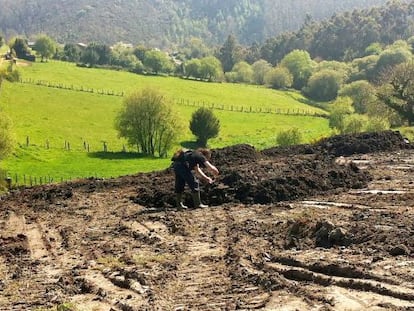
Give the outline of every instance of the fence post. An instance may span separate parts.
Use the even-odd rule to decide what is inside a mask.
[[[11,189],[12,183],[12,178],[11,178],[7,176],[6,178],[7,188],[10,189]]]

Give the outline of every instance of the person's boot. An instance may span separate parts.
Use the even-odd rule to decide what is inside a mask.
[[[183,203],[183,194],[181,193],[176,193],[176,205],[178,209],[185,209],[189,208]]]
[[[209,206],[201,203],[200,192],[196,191],[198,192],[192,192],[192,196],[194,204],[194,208],[205,208]]]

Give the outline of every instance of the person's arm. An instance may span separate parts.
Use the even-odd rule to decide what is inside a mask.
[[[202,170],[198,164],[194,167],[194,169],[195,173],[202,178],[202,179],[211,184],[212,182],[213,184],[213,182],[212,178],[208,177]]]
[[[204,164],[208,170],[214,174],[215,176],[219,175],[219,170],[213,165],[208,161],[207,160]]]

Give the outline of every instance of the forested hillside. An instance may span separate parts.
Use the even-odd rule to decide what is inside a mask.
[[[29,38],[40,33],[46,33],[61,43],[74,42],[87,42],[95,41],[107,44],[111,44],[121,41],[148,46],[165,48],[179,45],[191,37],[198,37],[208,44],[222,44],[229,34],[234,34],[241,44],[262,43],[267,39],[286,31],[297,31],[306,19],[321,20],[329,17],[336,13],[386,4],[387,0],[296,0],[292,1],[272,0],[139,0],[132,1],[118,0],[107,1],[91,0],[2,0],[0,12],[0,33],[7,38],[17,35],[22,35]]]

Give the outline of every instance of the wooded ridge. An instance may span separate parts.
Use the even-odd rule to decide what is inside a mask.
[[[198,37],[208,44],[213,45],[222,44],[229,34],[233,34],[241,44],[263,43],[267,39],[288,31],[297,31],[307,19],[320,20],[328,18],[336,13],[384,5],[388,0],[349,0],[345,1],[327,0],[297,0],[293,1],[271,0],[141,0],[129,1],[117,0],[109,1],[87,0],[63,0],[59,1],[47,0],[2,0],[0,15],[0,33],[7,38],[17,35],[32,36],[41,33],[46,33],[61,43],[76,42],[89,42],[93,41],[110,44],[122,41],[152,47],[166,48],[182,44],[191,37]]]

